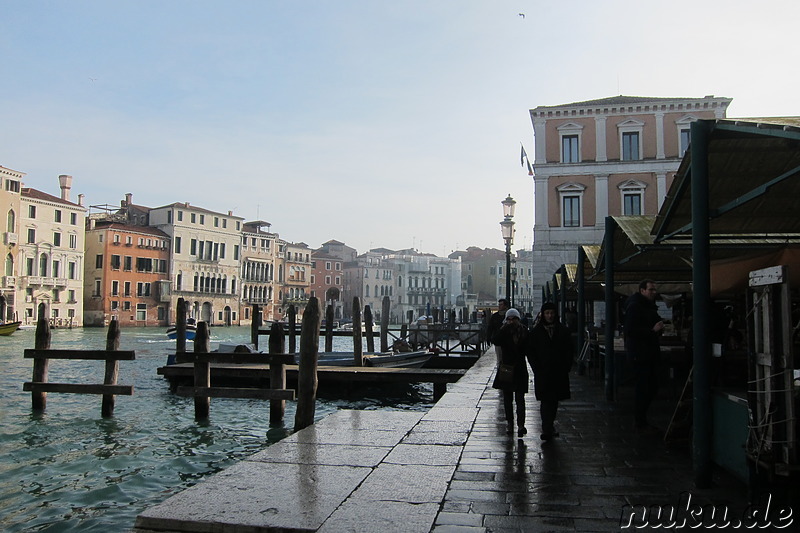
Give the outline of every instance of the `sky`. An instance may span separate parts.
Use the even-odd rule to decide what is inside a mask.
[[[315,248],[333,238],[364,252],[369,248],[414,249],[441,256],[471,246],[502,249],[502,200],[509,194],[517,201],[515,250],[533,245],[533,181],[520,163],[520,145],[533,157],[534,141],[529,109],[618,95],[672,97],[723,96],[733,98],[728,117],[799,116],[800,48],[795,38],[800,2],[767,0],[761,2],[693,0],[653,1],[603,0],[544,1],[532,0],[289,1],[121,0],[0,0],[0,117],[0,165],[26,174],[24,185],[58,196],[58,174],[73,175],[72,200],[84,193],[86,205],[116,205],[130,192],[136,204],[154,207],[181,202],[253,220],[266,220],[281,238]]]

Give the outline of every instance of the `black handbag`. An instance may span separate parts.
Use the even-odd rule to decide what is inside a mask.
[[[498,389],[504,389],[513,387],[514,375],[514,367],[513,365],[501,363],[497,369],[493,384],[493,388]]]

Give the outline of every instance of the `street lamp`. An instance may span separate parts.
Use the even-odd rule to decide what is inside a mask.
[[[515,206],[516,203],[509,193],[507,198],[501,202],[503,209],[504,220],[500,222],[502,235],[505,242],[506,250],[506,297],[511,299],[510,304],[513,308],[513,295],[511,289],[511,249],[515,232],[513,219]]]

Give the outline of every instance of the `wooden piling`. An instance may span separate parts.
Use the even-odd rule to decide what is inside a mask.
[[[295,419],[294,432],[314,424],[315,403],[318,380],[317,375],[317,364],[319,344],[319,335],[321,319],[321,313],[319,301],[316,297],[310,297],[303,314],[301,334],[301,340],[298,373],[298,396]]]
[[[251,336],[251,342],[254,346],[256,350],[258,349],[259,337],[259,331],[263,323],[262,318],[261,310],[259,304],[254,304],[252,307]]]
[[[110,322],[106,342],[106,350],[111,351],[116,351],[119,349],[120,337],[120,329],[118,320],[115,316]],[[105,366],[104,385],[116,385],[119,374],[119,360],[115,359],[106,359]],[[115,406],[115,400],[116,396],[113,394],[105,394],[102,396],[101,417],[112,417]]]
[[[326,317],[325,340],[325,352],[333,352],[333,336],[334,310],[333,306],[329,304],[326,309]]]
[[[285,336],[281,324],[276,322],[271,325],[268,344],[270,355],[285,354]],[[270,370],[270,389],[285,389],[286,385],[286,374],[285,365],[279,362],[271,361],[269,366]],[[285,414],[285,400],[279,399],[270,399],[270,426],[282,426]]]
[[[289,334],[289,354],[296,354],[296,309],[294,305],[290,305],[287,311]]]
[[[367,351],[373,354],[375,350],[374,346],[373,325],[373,320],[371,308],[369,305],[365,305],[364,310],[364,316],[365,332],[367,344]]]
[[[360,300],[358,297],[354,297],[352,307],[352,316],[354,356],[354,366],[360,367],[364,366],[363,357],[363,349],[361,325],[361,313]]]
[[[385,353],[389,351],[388,336],[390,308],[390,300],[388,296],[384,296],[382,302],[380,336],[380,350]]]
[[[194,343],[194,353],[196,358],[197,354],[204,354],[209,352],[210,344],[208,325],[205,321],[200,321],[197,325]],[[194,360],[194,387],[197,388],[201,387],[210,388],[211,384],[210,373],[210,361]],[[204,420],[209,417],[210,409],[210,398],[207,396],[194,396],[195,410],[195,416],[196,420]]]
[[[183,297],[177,299],[176,314],[176,353],[186,353],[186,305]]]
[[[37,326],[35,334],[35,350],[50,350],[51,334],[49,324],[46,317],[40,316],[37,322]],[[32,382],[39,382],[44,383],[48,381],[48,373],[49,359],[34,359],[33,366]],[[32,391],[32,408],[36,411],[42,411],[46,409],[47,393],[45,392]]]

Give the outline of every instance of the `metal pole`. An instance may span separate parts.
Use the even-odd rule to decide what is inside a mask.
[[[611,401],[615,400],[616,385],[614,343],[615,319],[614,274],[614,253],[613,238],[616,224],[612,216],[607,216],[605,220],[605,234],[604,238],[605,252],[605,373],[605,392],[607,400]]]
[[[510,273],[511,257],[511,243],[509,239],[506,242],[506,297],[512,299],[510,303],[513,308],[513,298],[511,292],[511,277]]]
[[[708,152],[710,122],[701,120],[690,124],[691,154],[692,233],[693,285],[693,463],[695,473],[695,483],[698,488],[706,488],[711,486],[711,447],[712,425],[711,401],[709,388],[710,322],[710,239],[708,173]]]

